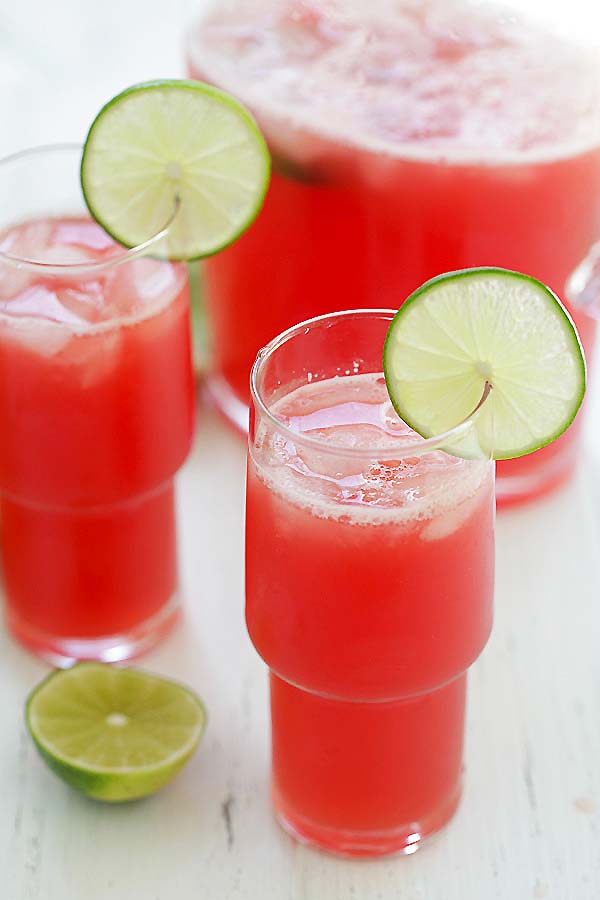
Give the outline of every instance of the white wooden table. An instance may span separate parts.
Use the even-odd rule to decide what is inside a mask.
[[[47,670],[0,630],[0,898],[9,900],[389,900],[599,900],[600,887],[600,383],[590,404],[587,449],[579,474],[569,488],[529,508],[498,515],[497,617],[493,638],[471,675],[464,799],[453,824],[412,857],[367,863],[341,861],[295,845],[273,822],[268,805],[268,711],[265,673],[247,638],[243,622],[243,522],[244,446],[208,409],[201,407],[197,442],[179,483],[183,591],[186,618],[161,648],[144,659],[145,667],[189,682],[205,698],[211,716],[204,742],[188,768],[167,790],[145,801],[116,808],[87,801],[54,778],[37,756],[22,725],[23,698]],[[181,73],[180,38],[188,5],[182,0],[106,0],[100,5],[77,0],[49,3],[21,0],[21,7],[0,5],[0,153],[39,142],[81,138],[94,111],[114,92],[138,79]]]

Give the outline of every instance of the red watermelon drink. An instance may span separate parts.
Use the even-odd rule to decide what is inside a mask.
[[[457,459],[409,430],[393,411],[381,372],[381,346],[393,313],[349,312],[306,323],[269,345],[254,368],[247,495],[247,623],[253,643],[270,668],[273,753],[273,797],[277,818],[296,837],[336,852],[365,855],[411,850],[450,818],[460,797],[466,673],[485,645],[492,623],[494,494],[493,464],[485,459]]]
[[[10,212],[17,224],[6,224],[0,236],[0,475],[3,566],[8,626],[24,644],[53,662],[79,658],[118,660],[151,647],[171,623],[177,609],[177,563],[173,478],[187,455],[192,436],[194,396],[191,362],[187,278],[185,266],[140,256],[116,244],[89,216],[68,214],[74,207],[67,193],[62,214],[40,217],[28,212],[41,207],[38,180],[55,180],[47,192],[59,194],[61,178],[69,167],[77,180],[80,149],[61,147],[26,153],[2,163],[0,174],[2,196],[10,189],[24,204]]]
[[[530,454],[560,438],[575,418],[585,392],[586,368],[579,337],[566,310],[549,288],[527,275],[492,267],[448,272],[426,282],[395,313],[383,310],[351,310],[311,319],[289,329],[260,351],[252,371],[247,493],[246,610],[249,635],[270,671],[272,732],[272,788],[276,815],[283,826],[298,839],[335,852],[359,856],[412,851],[450,818],[459,801],[467,669],[482,652],[491,628],[493,583],[494,469],[490,459],[506,460]]]
[[[600,82],[597,61],[579,49],[490,5],[438,0],[429,3],[349,0],[236,0],[218,4],[189,34],[187,46],[189,72],[238,94],[254,112],[274,154],[274,173],[265,206],[253,228],[235,245],[207,263],[204,269],[214,344],[212,389],[224,411],[243,429],[247,423],[248,373],[257,350],[275,334],[299,320],[339,308],[397,306],[423,281],[445,270],[494,264],[532,274],[563,295],[566,278],[600,233]],[[576,429],[535,456],[498,464],[498,499],[517,500],[552,488],[567,477],[576,461]],[[594,324],[578,320],[585,346],[591,346]]]

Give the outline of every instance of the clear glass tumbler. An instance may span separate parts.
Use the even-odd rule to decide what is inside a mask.
[[[331,314],[304,322],[281,335],[260,352],[252,371],[247,493],[246,571],[246,619],[252,642],[270,670],[272,731],[272,789],[276,814],[283,827],[300,840],[334,852],[358,856],[413,851],[452,816],[460,797],[467,669],[482,652],[492,625],[494,549],[494,465],[479,452],[473,417],[446,435],[424,441],[400,421],[390,404],[381,370],[382,347],[393,311],[361,310]],[[447,453],[444,448],[465,454],[463,458]]]
[[[204,266],[206,298],[213,338],[213,372],[208,384],[222,409],[240,428],[247,428],[248,374],[258,348],[295,322],[340,308],[399,306],[416,286],[441,272],[478,265],[497,265],[534,275],[563,297],[566,278],[600,234],[600,9],[594,4],[477,0],[373,0],[222,0],[208,5],[187,35],[188,72],[236,94],[253,112],[268,141],[273,159],[272,182],[263,210],[247,234]],[[577,457],[577,428],[532,456],[498,464],[497,495],[500,502],[517,501],[551,490],[571,474]],[[576,316],[586,350],[591,345],[595,324]]]
[[[147,650],[173,621],[177,607],[176,535],[173,480],[191,445],[194,412],[186,267],[150,257],[159,251],[164,232],[130,251],[116,244],[86,212],[79,183],[80,146],[60,145],[26,151],[0,161],[0,499],[1,547],[8,626],[21,642],[56,665],[79,659],[120,660]]]

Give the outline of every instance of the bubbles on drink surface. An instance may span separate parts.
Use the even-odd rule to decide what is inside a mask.
[[[466,460],[451,456],[441,450],[421,451],[422,438],[401,421],[391,406],[383,378],[375,373],[332,378],[303,385],[277,401],[271,411],[279,421],[299,437],[280,431],[265,422],[260,423],[252,450],[254,462],[259,475],[271,489],[294,504],[309,508],[313,514],[354,524],[412,523],[435,519],[451,511],[455,522],[461,522],[481,499],[480,492],[491,490],[491,465],[485,460]],[[437,539],[459,526],[437,524],[425,539]],[[302,436],[318,442],[314,444],[303,443]]]

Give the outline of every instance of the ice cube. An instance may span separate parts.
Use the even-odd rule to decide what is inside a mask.
[[[436,512],[434,506],[434,512],[432,517],[422,530],[420,535],[421,539],[428,542],[445,539],[462,527],[474,513],[481,501],[481,491],[475,491],[472,495],[453,506],[442,506],[442,511]]]
[[[93,387],[103,380],[113,375],[118,365],[122,349],[122,330],[118,327],[84,334],[73,335],[70,343],[61,357],[61,363],[73,368],[72,377],[78,379],[83,388]]]
[[[52,237],[54,243],[65,249],[65,245],[74,245],[87,251],[85,255],[88,259],[98,255],[97,251],[105,251],[111,248],[117,249],[115,242],[104,230],[100,225],[93,221],[85,219],[72,219],[70,220],[61,220],[56,223]]]
[[[53,225],[52,220],[36,220],[16,226],[5,232],[0,238],[0,251],[21,259],[38,260],[40,255],[50,244]]]
[[[182,289],[185,276],[185,272],[182,268],[165,261],[144,258],[131,261],[112,270],[106,288],[107,306],[112,317],[122,317],[138,315],[144,313],[157,312],[171,302],[176,294]]]
[[[10,300],[0,299],[0,312],[5,312],[13,318],[26,316],[40,318],[77,327],[86,321],[62,304],[53,286],[49,283],[37,283],[31,285]]]
[[[39,254],[46,250],[51,232],[51,225],[45,221],[35,221],[12,228],[0,236],[0,252],[21,260],[35,260],[39,258]],[[3,261],[0,265],[0,300],[8,299],[17,295],[31,284],[34,276],[32,270],[21,266],[16,263]]]
[[[71,331],[60,323],[38,318],[32,318],[4,317],[0,316],[0,342],[18,344],[30,351],[44,357],[52,357],[61,352],[71,339],[72,335]]]
[[[31,270],[4,262],[0,264],[0,301],[12,298],[26,289],[31,282],[32,278]]]
[[[40,249],[35,257],[36,261],[59,266],[79,265],[84,266],[89,264],[95,261],[95,257],[91,255],[82,248],[61,244],[56,243]]]
[[[56,243],[53,234],[60,227],[51,221],[37,221],[18,226],[5,233],[0,240],[0,251],[20,259],[56,266],[87,265],[97,257],[83,248]],[[51,279],[55,273],[46,273],[44,269],[30,268],[4,261],[0,266],[0,300],[13,298],[40,280]]]
[[[106,304],[103,279],[91,279],[84,282],[78,281],[63,281],[55,287],[56,296],[64,309],[77,318],[80,323],[88,323],[92,325],[102,321],[106,318]]]

